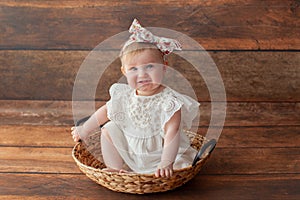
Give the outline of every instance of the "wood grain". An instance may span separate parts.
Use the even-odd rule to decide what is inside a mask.
[[[216,148],[213,155],[203,169],[203,173],[208,174],[216,174],[220,175],[229,174],[280,174],[284,173],[295,174],[300,172],[300,148],[239,148],[233,147],[231,148]],[[36,148],[28,147],[1,147],[0,160],[1,160],[0,167],[0,172],[11,173],[80,173],[79,170],[71,156],[71,148],[60,148],[34,147]]]
[[[201,173],[208,174],[228,174],[279,174],[286,173],[291,174],[300,172],[300,167],[299,162],[300,154],[299,143],[300,139],[299,134],[300,127],[249,127],[241,128],[225,127],[223,133],[215,151],[209,161],[205,166]],[[71,157],[71,151],[74,144],[68,130],[69,127],[37,126],[24,125],[22,126],[13,126],[5,125],[0,127],[0,161],[0,172],[5,173],[81,173]]]
[[[236,128],[226,127],[216,148],[210,160],[203,170],[203,174],[255,174],[300,173],[299,159],[300,155],[299,142],[299,127],[269,128],[261,128],[257,127],[251,128]],[[1,148],[0,159],[1,161],[0,166],[1,172],[10,173],[14,172],[25,173],[80,173],[71,157],[71,149],[74,144],[71,139],[70,132],[67,131],[67,127],[29,126],[6,126],[0,126],[0,144]],[[281,144],[277,144],[272,141],[281,141]]]
[[[0,128],[0,146],[7,147],[48,147],[71,148],[75,145],[71,137],[71,133],[70,126],[49,126],[43,125],[45,126],[33,125],[2,125]]]
[[[24,125],[28,124],[35,125],[54,125],[52,126],[67,125],[71,126],[74,124],[72,112],[72,102],[60,101],[10,101],[2,100],[0,103],[0,125]],[[282,103],[275,102],[271,103],[243,102],[233,102],[227,104],[225,126],[292,126],[299,125],[300,111],[300,102]],[[208,126],[211,118],[211,103],[207,102],[202,102],[200,106],[200,113],[201,117],[200,122],[200,126]],[[88,113],[83,109],[78,107],[78,113],[82,113],[82,117],[89,115],[93,113]],[[97,108],[105,103],[103,102],[95,102],[96,109]],[[216,117],[216,123],[217,125],[222,123],[221,118]],[[220,112],[216,110],[215,115],[220,117]],[[87,102],[81,102],[83,106]],[[91,105],[95,105],[93,101]]]
[[[295,0],[279,1],[281,0],[269,1],[249,0],[245,1],[237,0],[226,1],[222,0],[218,1],[159,1],[135,2],[103,1],[98,2],[92,1],[82,1],[78,3],[74,1],[58,1],[50,2],[28,1],[16,2],[6,0],[0,3],[0,28],[1,32],[0,39],[0,49],[92,49],[100,42],[116,34],[127,30],[133,18],[138,17],[144,26],[163,27],[181,32],[196,40],[206,49],[215,50],[230,50],[245,49],[249,50],[270,49],[289,49],[299,50],[300,45],[299,34],[299,2]]]
[[[225,127],[218,142],[218,147],[222,148],[233,147],[237,148],[258,147],[272,148],[273,147],[286,148],[290,148],[299,147],[300,141],[300,126],[270,126],[268,127]]]
[[[138,199],[142,198],[148,200],[155,198],[162,199],[191,199],[243,199],[255,199],[258,197],[265,199],[272,197],[272,199],[296,199],[300,196],[299,187],[300,178],[299,174],[288,175],[290,174],[269,176],[263,175],[251,175],[247,176],[243,175],[225,175],[223,176],[199,174],[192,180],[185,185],[173,191],[162,193],[143,195],[144,196],[119,193],[111,191],[98,185],[82,175],[41,174],[6,174],[0,173],[0,183],[1,187],[0,194],[1,199],[59,199],[110,199],[114,200],[123,199]]]
[[[79,170],[71,156],[72,148],[52,148],[34,147],[36,148],[28,147],[1,147],[0,159],[1,161],[0,168],[0,172],[13,173],[19,172],[20,173],[24,172],[33,173],[79,173]]]
[[[287,126],[249,127],[224,127],[220,138],[217,145],[218,148],[250,148],[294,148],[299,147],[300,141],[300,126]],[[74,144],[70,134],[70,126],[28,125],[0,125],[0,146],[5,147],[45,147],[72,148]],[[201,134],[205,134],[207,130],[207,127],[202,127],[198,130]]]
[[[297,148],[249,148],[251,147],[243,148],[232,147],[230,148],[216,148],[216,149],[209,161],[202,170],[206,174],[247,174],[268,174],[287,173],[294,174],[300,172],[300,148],[296,147]]]
[[[74,144],[70,135],[70,127],[74,124],[72,110],[72,91],[77,72],[84,62],[88,65],[95,67],[90,71],[84,71],[85,79],[80,81],[84,87],[80,91],[80,111],[83,116],[91,114],[82,107],[90,102],[97,108],[109,99],[108,92],[109,86],[121,78],[119,60],[112,55],[117,54],[121,41],[113,42],[91,60],[85,60],[93,48],[106,39],[127,30],[133,19],[138,18],[143,26],[161,27],[171,29],[187,35],[203,46],[206,51],[198,51],[186,45],[183,53],[187,52],[208,68],[209,62],[199,55],[207,52],[215,63],[223,79],[227,97],[226,122],[216,148],[208,162],[195,178],[182,187],[168,192],[142,196],[146,199],[300,199],[300,120],[300,26],[300,2],[296,0],[274,0],[270,1],[246,0],[134,1],[105,0],[101,1],[87,0],[55,0],[49,1],[27,0],[18,1],[4,0],[0,2],[0,193],[0,199],[140,199],[141,196],[116,193],[99,186],[80,172],[71,156],[71,151]],[[181,80],[186,80],[191,84],[201,104],[200,108],[201,120],[197,132],[205,136],[211,117],[211,99],[203,77],[183,58],[176,54],[169,57],[169,64],[180,73],[170,76],[167,83],[173,84],[176,90],[186,93]],[[103,67],[108,67],[103,76],[97,83],[97,91],[89,92],[92,79],[99,79],[97,68],[106,62],[113,62]],[[214,74],[209,74],[208,79],[215,80]],[[214,130],[219,127],[209,127]]]
[[[100,51],[103,60],[98,60],[94,56],[90,56],[85,59],[89,52],[87,51],[0,51],[0,99],[31,100],[72,100],[72,96],[73,88],[78,70],[83,68],[85,71],[79,74],[85,74],[86,78],[77,79],[81,84],[82,89],[78,89],[81,95],[79,99],[104,100],[109,100],[108,89],[113,83],[118,82],[122,75],[120,71],[120,63],[111,56],[116,51]],[[223,80],[227,98],[227,101],[300,101],[300,95],[300,53],[298,52],[208,52],[218,69]],[[183,93],[187,91],[195,92],[199,101],[210,101],[210,97],[207,84],[196,69],[189,63],[178,56],[174,55],[169,58],[170,70],[167,74],[166,84]],[[208,80],[213,80],[216,74],[204,74]],[[97,75],[99,68],[106,70],[101,77]],[[201,59],[201,53],[193,52],[189,54],[195,54],[195,58]],[[115,61],[110,65],[102,67],[101,63]],[[212,65],[202,61],[203,66],[207,65],[208,68]],[[182,81],[186,81],[192,86],[188,87]],[[97,91],[91,91],[91,87],[96,87]],[[174,74],[174,70],[179,71]]]

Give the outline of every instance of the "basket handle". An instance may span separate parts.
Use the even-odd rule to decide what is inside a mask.
[[[79,119],[76,123],[75,121],[75,126],[80,126],[80,124],[84,123],[86,121],[90,118],[90,116],[86,116],[86,117]]]
[[[202,146],[200,150],[195,157],[193,162],[192,165],[193,166],[197,165],[196,164],[201,158],[204,152],[206,152],[209,147],[209,151],[208,154],[212,154],[211,153],[215,148],[216,144],[216,140],[214,139],[212,139],[210,140]]]

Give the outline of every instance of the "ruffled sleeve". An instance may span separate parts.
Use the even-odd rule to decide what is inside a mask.
[[[177,111],[181,108],[181,122],[182,128],[189,129],[191,128],[193,120],[198,116],[199,110],[200,103],[199,103],[192,98],[188,96],[179,93],[171,89],[169,93],[166,98],[165,96],[164,102],[162,105],[162,110],[164,111],[162,123],[162,128],[166,124],[175,113]]]
[[[128,86],[129,85],[116,83],[111,86],[109,90],[110,98],[110,100],[106,103],[107,107],[107,117],[111,120],[115,120],[119,121],[120,119],[124,117],[124,103],[125,98],[127,98],[130,92],[130,87]]]

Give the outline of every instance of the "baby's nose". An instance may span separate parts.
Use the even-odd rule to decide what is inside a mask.
[[[146,76],[147,74],[146,70],[142,67],[138,69],[138,76],[143,77],[141,76]]]

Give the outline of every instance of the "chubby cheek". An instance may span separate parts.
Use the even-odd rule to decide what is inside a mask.
[[[162,71],[157,71],[157,72],[152,74],[151,79],[152,77],[152,82],[157,84],[161,84],[164,76],[164,72]]]
[[[134,89],[138,88],[137,87],[136,77],[134,76],[126,76],[128,85],[132,88]]]

